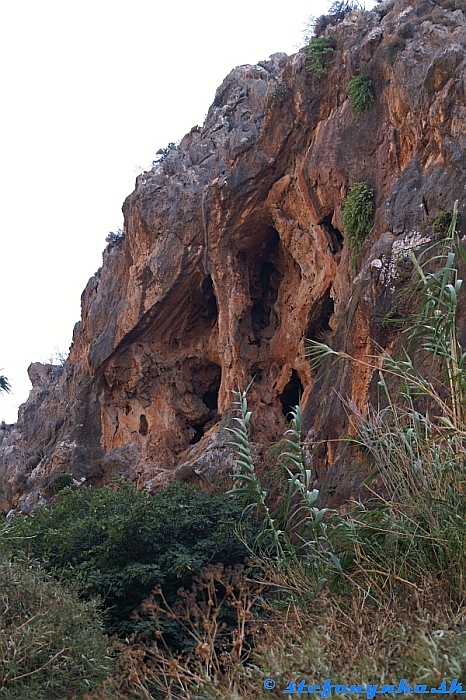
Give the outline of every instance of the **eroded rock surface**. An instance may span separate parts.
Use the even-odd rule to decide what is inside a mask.
[[[428,243],[434,218],[458,199],[463,225],[466,219],[466,22],[462,2],[388,2],[369,12],[351,12],[337,26],[326,28],[338,39],[333,64],[320,80],[307,70],[305,50],[289,57],[279,53],[258,65],[234,68],[219,88],[204,125],[192,129],[176,147],[171,147],[153,168],[137,178],[135,191],[124,201],[125,237],[105,248],[102,268],[90,280],[82,296],[82,318],[75,328],[69,359],[62,368],[36,364],[29,369],[33,388],[28,402],[21,407],[17,425],[0,427],[0,508],[29,510],[50,495],[54,474],[67,472],[79,483],[103,484],[120,474],[151,490],[175,478],[205,483],[213,480],[219,468],[234,467],[225,426],[235,390],[255,379],[248,396],[255,418],[251,433],[258,456],[284,431],[286,413],[303,393],[310,465],[320,487],[330,486],[338,503],[357,490],[357,481],[341,458],[338,441],[347,429],[348,418],[338,394],[349,397],[363,410],[371,394],[371,372],[342,365],[316,380],[304,358],[304,338],[326,338],[336,347],[362,358],[380,346],[393,348],[394,336],[381,322],[394,303],[409,260],[402,251]],[[366,182],[375,190],[376,222],[353,270],[342,224],[343,199],[355,182]],[[357,116],[351,108],[347,90],[350,79],[362,73],[371,77],[375,95],[373,107]]]

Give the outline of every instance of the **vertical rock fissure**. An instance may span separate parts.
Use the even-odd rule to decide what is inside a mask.
[[[280,241],[278,233],[275,228],[271,227],[264,231],[258,241],[259,252],[249,257],[249,263],[246,268],[249,285],[249,292],[251,304],[250,312],[244,319],[243,330],[249,338],[249,344],[259,346],[263,337],[270,338],[278,326],[278,318],[275,307],[283,277],[277,266],[280,253]]]
[[[189,430],[194,432],[188,444],[196,444],[201,440],[207,429],[217,421],[219,417],[218,410],[218,397],[221,380],[221,366],[211,363],[204,365],[198,365],[192,369],[192,378],[191,382],[194,395],[203,402],[196,418],[189,422]]]
[[[344,238],[342,234],[338,229],[333,226],[332,221],[334,213],[333,211],[323,218],[319,223],[327,235],[331,248],[332,252],[334,255],[340,252],[343,248],[344,242]]]
[[[284,389],[280,398],[283,413],[286,418],[291,410],[297,405],[298,405],[303,394],[303,386],[296,370],[294,368],[292,371],[291,377]]]
[[[330,325],[330,320],[334,312],[334,302],[330,295],[331,288],[329,287],[324,294],[312,307],[309,311],[305,336],[306,340],[314,340],[321,341],[325,339],[328,334],[332,332]]]

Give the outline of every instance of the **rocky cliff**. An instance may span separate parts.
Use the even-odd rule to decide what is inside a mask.
[[[397,337],[382,321],[399,303],[397,295],[410,266],[408,251],[431,241],[433,220],[458,199],[463,229],[466,218],[466,20],[463,0],[391,0],[370,11],[354,11],[324,30],[336,44],[321,77],[307,70],[305,49],[290,57],[280,53],[257,65],[234,68],[218,89],[204,125],[192,129],[177,146],[168,147],[151,170],[137,177],[135,190],[124,203],[125,235],[105,248],[102,266],[82,294],[82,318],[75,328],[69,357],[63,367],[35,364],[28,369],[33,388],[15,426],[0,426],[0,508],[29,510],[48,497],[54,475],[67,473],[77,482],[100,485],[120,474],[151,490],[175,478],[206,483],[234,464],[224,425],[233,401],[232,391],[254,380],[249,392],[254,448],[259,456],[283,432],[287,410],[303,395],[309,462],[318,485],[340,503],[357,490],[357,480],[335,441],[346,432],[348,421],[340,396],[349,396],[363,411],[375,383],[369,370],[340,364],[321,377],[312,372],[304,358],[304,338],[324,338],[333,346],[360,357],[393,347]],[[375,192],[375,222],[353,269],[342,220],[342,204],[352,184],[365,181]],[[375,101],[368,111],[356,115],[348,97],[348,82],[359,74],[371,79]]]

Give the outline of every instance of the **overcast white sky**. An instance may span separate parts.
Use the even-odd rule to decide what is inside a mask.
[[[48,360],[56,348],[68,352],[74,324],[80,319],[80,295],[88,280],[100,266],[107,233],[122,225],[121,204],[133,188],[137,173],[149,167],[159,148],[179,139],[196,124],[202,124],[217,87],[235,65],[255,63],[280,50],[292,54],[303,44],[302,31],[307,17],[324,13],[330,4],[324,0],[292,0],[275,4],[269,0],[197,0],[111,0],[6,0],[0,6],[0,64],[2,109],[0,119],[0,187],[2,206],[0,294],[0,372],[10,379],[14,394],[0,397],[0,420],[15,421],[19,404],[26,400],[30,387],[26,369],[31,362]],[[367,9],[375,3],[367,0]]]

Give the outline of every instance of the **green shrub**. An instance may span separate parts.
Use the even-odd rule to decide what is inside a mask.
[[[71,475],[67,474],[58,474],[53,477],[52,482],[52,491],[56,494],[63,489],[71,486],[73,480]]]
[[[355,76],[349,83],[348,88],[348,94],[350,98],[353,111],[358,115],[367,110],[371,107],[374,101],[374,96],[371,79],[368,76]]]
[[[143,627],[143,622],[137,623],[130,619],[133,612],[156,585],[160,585],[170,603],[180,586],[187,586],[206,564],[221,561],[226,564],[242,563],[247,550],[234,534],[235,524],[240,519],[241,509],[235,500],[223,494],[211,495],[193,486],[175,483],[153,496],[137,490],[131,483],[120,480],[115,487],[71,489],[60,492],[58,503],[48,508],[39,508],[34,519],[18,517],[9,522],[7,529],[9,547],[17,551],[28,547],[35,557],[47,557],[47,567],[67,581],[78,581],[86,596],[103,596],[109,609],[106,619],[107,632],[130,633]]]
[[[452,221],[453,214],[453,210],[443,210],[437,217],[433,223],[433,231],[436,239],[443,239],[447,233]]]
[[[323,35],[313,39],[306,50],[306,56],[307,70],[312,73],[318,78],[323,77],[327,72],[328,68],[334,64],[334,60],[329,60],[329,54],[333,54],[336,46],[336,38],[329,35]]]
[[[344,225],[344,231],[349,247],[352,252],[352,259],[351,263],[353,268],[356,266],[357,258],[366,237],[374,224],[374,190],[366,183],[360,182],[354,184],[350,189],[348,194],[343,204],[342,217]]]
[[[126,237],[126,233],[124,229],[119,228],[114,232],[110,231],[108,235],[106,236],[105,241],[108,243],[116,244],[120,244],[125,238]]]
[[[108,639],[102,632],[102,620],[95,601],[89,602],[80,601],[77,595],[68,591],[35,563],[21,558],[14,562],[0,554],[0,586],[1,590],[0,611],[0,695],[3,700],[50,700],[54,698],[82,698],[84,693],[98,685],[112,673],[113,662],[107,654]]]

